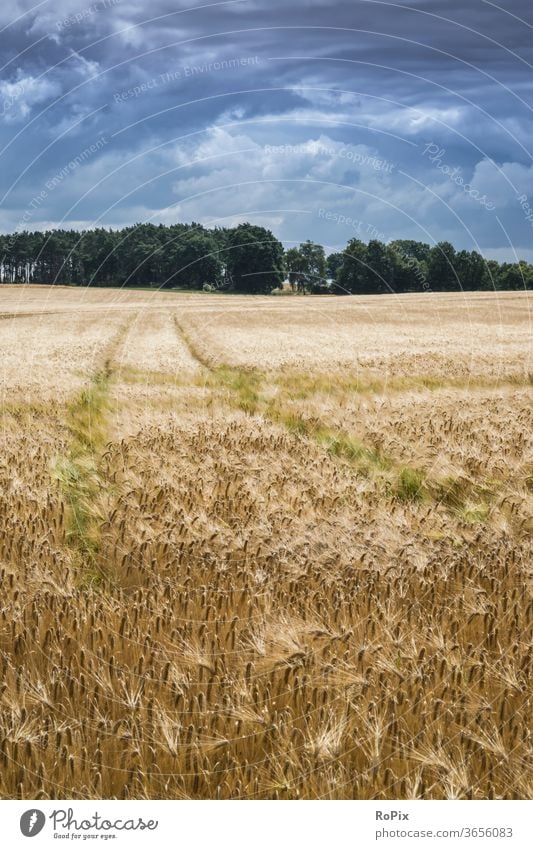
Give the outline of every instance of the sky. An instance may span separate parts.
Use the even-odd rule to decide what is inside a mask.
[[[533,260],[533,7],[529,0],[505,0],[505,7],[489,0],[417,0],[394,2],[379,0],[237,0],[197,4],[180,0],[39,0],[11,0],[0,7],[0,232],[56,228],[119,227],[140,222],[194,222],[231,226],[246,220],[269,227],[287,248],[308,238],[325,245],[328,252],[342,249],[350,238],[415,239],[434,244],[443,240],[501,261]]]

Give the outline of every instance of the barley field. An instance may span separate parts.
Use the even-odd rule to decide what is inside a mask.
[[[533,667],[531,293],[484,293],[357,297],[261,297],[2,285],[0,289],[0,794],[2,798],[298,799],[440,799],[533,798],[532,675]]]

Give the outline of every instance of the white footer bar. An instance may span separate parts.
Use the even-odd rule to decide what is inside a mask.
[[[433,849],[450,847],[502,847],[506,849],[533,849],[533,801],[474,801],[379,802],[371,801],[248,801],[40,801],[0,801],[1,832],[0,845],[6,849],[23,846],[38,849],[77,844],[81,846],[142,847],[201,849],[329,849],[337,846],[352,849],[403,847],[410,849]]]

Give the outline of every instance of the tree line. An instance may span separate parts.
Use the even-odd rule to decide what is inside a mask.
[[[285,251],[281,242],[267,228],[247,223],[232,228],[218,227],[210,229],[194,223],[169,225],[139,224],[118,230],[98,228],[80,232],[60,229],[0,235],[0,282],[80,285],[199,289],[269,294],[287,281],[293,290],[302,293],[368,294],[433,291],[533,289],[533,266],[526,262],[504,263],[485,259],[476,251],[457,250],[447,240],[433,246],[413,240],[397,240],[386,243],[374,239],[366,243],[358,239],[351,239],[343,251],[327,254],[322,246],[308,240]]]

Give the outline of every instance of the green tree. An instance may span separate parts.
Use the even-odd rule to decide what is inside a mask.
[[[392,291],[394,276],[394,266],[393,255],[388,246],[377,240],[372,240],[366,245],[358,239],[352,239],[348,244],[343,254],[344,260],[338,271],[336,288],[354,294],[374,294]]]
[[[455,249],[451,243],[445,241],[439,243],[430,250],[428,258],[428,275],[430,287],[435,291],[455,291],[459,289],[459,283],[455,269],[456,257]]]
[[[390,249],[383,243],[377,240],[372,240],[367,244],[366,255],[367,270],[366,289],[367,293],[383,293],[392,291],[394,276],[394,264]]]
[[[284,277],[284,250],[282,245],[270,231],[260,226],[244,223],[233,229],[229,235],[226,256],[227,267],[234,290],[245,293],[268,293],[282,285]]]
[[[524,261],[516,263],[504,263],[500,268],[498,288],[504,290],[514,290],[518,291],[533,288],[533,267]]]
[[[327,271],[325,253],[322,246],[308,240],[297,247],[288,250],[285,257],[290,285],[300,292],[319,292],[326,287],[326,275]]]
[[[390,253],[394,268],[393,278],[394,282],[394,291],[397,293],[414,292],[428,289],[429,285],[427,281],[427,268],[425,263],[420,261],[413,255],[406,254],[403,250],[396,247],[390,247]]]
[[[462,250],[457,252],[455,260],[455,268],[462,289],[469,291],[484,289],[488,288],[490,280],[488,276],[488,272],[485,260],[478,252]]]
[[[326,263],[327,275],[334,281],[337,279],[338,273],[344,259],[344,254],[340,252],[335,252],[328,255]]]
[[[297,286],[297,282],[300,274],[303,273],[303,259],[298,248],[296,247],[290,247],[285,253],[285,266],[288,280],[292,289],[296,290]]]
[[[366,246],[361,240],[354,238],[348,242],[347,246],[343,254],[343,262],[338,270],[336,284],[334,291],[339,294],[360,294],[366,292],[367,276],[367,261]]]
[[[268,230],[251,224],[208,230],[198,223],[168,225],[141,223],[118,230],[95,228],[80,232],[72,230],[23,231],[0,235],[0,283],[36,283],[80,285],[145,285],[201,288],[205,283],[227,289],[231,284],[242,292],[271,292],[284,278],[284,254],[282,245]],[[286,267],[292,284],[310,292],[367,293],[436,290],[440,291],[508,289],[520,290],[533,288],[533,266],[524,261],[500,264],[494,260],[486,260],[476,251],[456,251],[448,241],[431,248],[425,243],[407,239],[396,240],[386,245],[374,239],[366,245],[354,238],[343,253],[332,253],[326,261],[322,247],[308,240],[286,252]],[[331,288],[322,284],[327,275],[335,280]]]
[[[407,239],[398,239],[390,242],[389,246],[400,254],[406,257],[412,257],[421,263],[428,261],[430,250],[430,245],[419,241]]]
[[[179,287],[195,289],[201,289],[204,284],[216,287],[221,284],[223,271],[216,239],[206,231],[191,228],[167,244],[164,253],[164,287]]]

